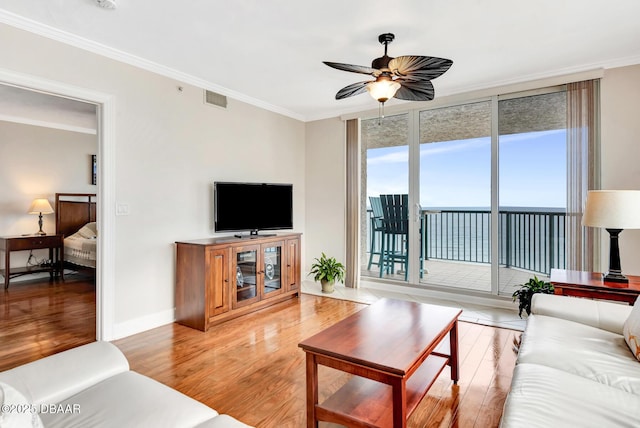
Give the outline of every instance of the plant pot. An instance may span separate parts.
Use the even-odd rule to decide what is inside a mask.
[[[333,281],[321,280],[322,290],[323,293],[333,293],[335,289],[334,287],[335,281]]]

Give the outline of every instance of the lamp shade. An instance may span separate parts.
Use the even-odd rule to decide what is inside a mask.
[[[39,199],[34,199],[28,211],[29,214],[52,214],[54,211],[51,205],[47,199],[43,198]]]
[[[370,95],[376,100],[383,103],[393,97],[401,86],[400,83],[394,81],[386,76],[379,76],[376,80],[367,84],[366,88]]]
[[[636,229],[640,228],[640,191],[636,190],[599,190],[588,192],[585,210],[582,222],[584,226],[615,229]]]

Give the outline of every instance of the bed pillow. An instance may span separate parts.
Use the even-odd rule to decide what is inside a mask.
[[[623,326],[623,334],[626,342],[636,359],[640,360],[640,295],[635,302],[631,312]]]
[[[84,238],[89,239],[96,239],[97,237],[97,229],[96,222],[90,222],[83,226],[78,232],[78,234]]]
[[[0,382],[0,427],[7,428],[21,428],[26,427],[39,428],[43,428],[42,422],[36,410],[36,406],[29,403],[25,397],[18,391],[10,385]]]

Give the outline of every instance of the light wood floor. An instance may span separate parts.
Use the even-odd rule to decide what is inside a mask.
[[[48,280],[10,282],[9,289],[0,291],[0,371],[8,369],[52,354],[95,341],[96,335],[95,280],[84,276],[67,275],[64,281],[49,282]]]
[[[127,355],[132,368],[201,401],[222,413],[227,413],[251,425],[258,427],[299,428],[305,426],[305,389],[304,352],[296,346],[300,341],[363,308],[363,304],[317,296],[303,295],[286,303],[224,323],[205,333],[175,324],[168,325],[113,342]],[[460,382],[453,386],[447,367],[409,420],[410,428],[439,427],[497,427],[515,363],[511,342],[519,332],[460,322]],[[0,371],[92,340],[86,338],[95,336],[95,318],[71,321],[64,313],[75,306],[61,295],[78,293],[77,286],[70,284],[68,291],[61,291],[44,283],[40,297],[32,290],[34,303],[16,303],[14,295],[19,294],[17,287],[0,301],[4,311],[0,333]],[[320,366],[320,400],[329,395],[348,379],[348,375]],[[29,313],[37,310],[60,315],[60,321],[41,322],[40,317]],[[321,427],[335,426],[321,423]]]

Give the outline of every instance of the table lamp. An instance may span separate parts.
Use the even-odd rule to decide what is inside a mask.
[[[619,248],[619,235],[623,229],[640,229],[640,190],[600,190],[588,192],[582,225],[592,227],[605,228],[610,235],[609,271],[603,277],[604,281],[609,281],[621,283],[628,283],[628,278],[623,275],[621,271]]]
[[[47,199],[44,198],[40,199],[34,199],[28,211],[29,214],[39,214],[39,220],[38,222],[39,226],[39,230],[35,235],[46,235],[42,228],[43,226],[43,220],[42,218],[43,214],[52,214],[54,211],[51,205]]]

